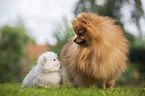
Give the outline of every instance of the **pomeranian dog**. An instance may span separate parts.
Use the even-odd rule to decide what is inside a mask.
[[[60,68],[60,64],[57,58],[58,58],[57,54],[53,52],[46,52],[42,54],[39,58],[37,62],[39,63],[34,67],[33,68],[26,76],[24,79],[22,84],[24,85],[21,87],[34,86],[44,86],[45,88],[50,87],[59,87],[61,80]]]
[[[115,80],[121,72],[125,71],[128,51],[128,42],[124,36],[122,28],[118,25],[115,24],[116,20],[113,19],[108,17],[100,16],[96,14],[90,13],[82,13],[72,20],[72,26],[73,30],[76,35],[74,38],[69,39],[68,43],[64,46],[61,52],[60,59],[61,59],[64,81],[65,82],[73,87],[85,87],[92,88],[93,85],[103,89],[113,89],[114,82]]]

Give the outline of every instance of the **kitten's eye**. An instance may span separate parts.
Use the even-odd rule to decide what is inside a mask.
[[[56,59],[53,59],[53,61],[56,61]]]

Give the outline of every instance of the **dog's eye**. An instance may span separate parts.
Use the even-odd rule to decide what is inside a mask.
[[[80,33],[77,35],[82,36],[83,36],[83,33]]]
[[[56,59],[53,59],[53,61],[56,61]]]

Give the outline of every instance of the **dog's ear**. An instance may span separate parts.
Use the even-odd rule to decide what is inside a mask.
[[[47,60],[44,56],[43,59],[41,63],[43,64],[41,65],[45,65],[47,61]]]
[[[81,21],[82,21],[84,27],[89,26],[91,26],[89,19],[88,21],[87,18],[85,15],[85,13],[82,13],[78,15],[77,18]]]

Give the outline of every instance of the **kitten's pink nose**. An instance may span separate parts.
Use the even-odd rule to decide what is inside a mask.
[[[60,68],[60,63],[58,61],[58,65]]]

